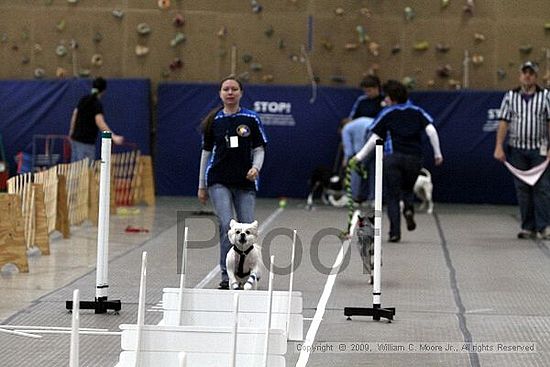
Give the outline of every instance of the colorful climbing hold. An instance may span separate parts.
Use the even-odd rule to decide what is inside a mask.
[[[124,16],[124,11],[119,9],[116,9],[112,11],[112,15],[116,18],[118,19],[122,19]]]
[[[176,27],[181,27],[185,24],[185,20],[183,16],[184,15],[177,13],[179,14],[176,14],[173,20],[173,25]]]
[[[170,0],[158,0],[158,7],[163,10],[165,10],[169,8],[171,4],[170,5]]]
[[[450,50],[450,46],[446,44],[438,43],[435,48],[436,48],[436,51],[440,53],[446,53]]]
[[[404,8],[404,15],[406,20],[409,21],[413,20],[414,19],[416,15],[414,10],[409,6],[408,6]]]
[[[139,57],[147,55],[149,52],[149,48],[145,46],[141,45],[136,45],[135,50],[135,55]]]
[[[186,38],[185,34],[181,32],[177,32],[175,36],[170,42],[171,47],[175,47],[179,44],[185,42]]]
[[[103,63],[103,58],[101,54],[93,54],[91,60],[91,64],[96,67],[101,67]]]
[[[61,44],[56,47],[56,51],[55,52],[57,56],[61,57],[65,56],[68,52],[68,51],[65,45],[64,45]]]
[[[425,51],[429,49],[429,42],[427,41],[419,41],[415,43],[413,47],[415,51]]]
[[[151,33],[151,29],[149,25],[146,23],[139,23],[137,26],[137,30],[138,34],[143,35],[147,35]]]
[[[364,27],[361,25],[356,26],[356,28],[358,35],[358,42],[362,44],[365,44],[368,40],[368,36],[366,35],[366,31]]]

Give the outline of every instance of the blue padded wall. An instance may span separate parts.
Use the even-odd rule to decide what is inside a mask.
[[[73,79],[71,80],[47,80],[41,81],[29,80],[0,81],[0,99],[2,103],[0,110],[0,128],[12,172],[15,165],[12,157],[21,150],[32,154],[32,135],[43,134],[67,135],[69,128],[71,115],[79,99],[83,96],[90,93],[91,87],[91,79]],[[151,119],[150,98],[151,89],[149,80],[143,79],[108,79],[108,87],[103,99],[104,111],[106,120],[109,126],[118,134],[124,135],[127,141],[136,144],[143,154],[150,154],[150,123]]]
[[[268,115],[263,117],[269,140],[259,195],[269,197],[285,196],[294,197],[305,197],[308,192],[307,182],[312,170],[319,166],[333,166],[339,140],[337,130],[340,119],[347,116],[354,101],[361,93],[360,89],[320,87],[315,102],[310,104],[311,88],[304,86],[249,86],[245,89],[242,105]],[[411,99],[433,115],[439,133],[445,161],[443,166],[434,168],[431,148],[426,141],[425,166],[431,170],[435,187],[434,192],[435,200],[443,202],[512,204],[516,202],[512,178],[504,166],[492,158],[494,146],[496,125],[495,110],[499,108],[503,92],[464,91],[448,92],[412,92]],[[219,105],[218,85],[206,84],[163,83],[158,86],[158,110],[157,153],[155,163],[158,195],[196,195],[201,138],[198,128],[200,120],[213,108]]]

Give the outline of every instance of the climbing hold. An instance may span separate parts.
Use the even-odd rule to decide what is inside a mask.
[[[168,9],[170,6],[170,0],[158,0],[158,7],[163,10]]]
[[[341,75],[332,75],[330,78],[331,81],[338,84],[342,84],[346,83],[346,79],[345,76]]]
[[[438,67],[436,71],[437,75],[441,78],[446,78],[450,77],[451,71],[452,71],[452,67],[448,64],[446,64],[446,65]]]
[[[220,38],[225,38],[227,34],[227,27],[225,26],[223,26],[218,30],[217,35]]]
[[[25,65],[29,63],[30,62],[30,58],[26,55],[24,55],[21,60],[21,64]]]
[[[33,74],[36,79],[40,79],[44,77],[45,75],[45,70],[42,68],[36,68],[33,73]]]
[[[60,20],[56,25],[56,27],[57,31],[62,32],[65,28],[66,24],[65,20]]]
[[[264,32],[264,33],[268,38],[272,37],[274,33],[274,29],[273,26],[270,25]]]
[[[356,26],[356,28],[358,35],[358,42],[362,44],[365,44],[368,40],[368,36],[366,35],[366,31],[364,27],[361,25]]]
[[[472,16],[475,8],[474,0],[466,0],[466,5],[464,5],[463,10],[464,14],[466,14]]]
[[[456,89],[456,90],[461,89],[461,86],[460,81],[453,79],[449,79],[448,84],[451,88]]]
[[[471,60],[472,60],[472,64],[478,66],[484,63],[484,58],[483,56],[478,54],[473,54]]]
[[[256,71],[261,71],[263,69],[262,64],[258,63],[251,63],[250,65],[250,69],[253,71],[258,72]]]
[[[255,0],[251,0],[251,5],[253,13],[257,14],[261,12],[263,9],[262,5],[261,5]]]
[[[116,18],[118,19],[122,19],[124,16],[124,11],[119,9],[116,9],[112,11],[112,15]]]
[[[170,63],[169,67],[171,71],[174,71],[182,68],[183,66],[183,62],[180,58],[176,58]]]
[[[139,23],[137,26],[137,30],[138,34],[142,35],[146,35],[150,34],[151,30],[150,26],[146,23]]]
[[[479,33],[475,33],[474,36],[474,40],[476,43],[480,43],[484,41],[485,41],[486,38],[484,34]]]
[[[284,39],[279,39],[278,44],[279,45],[277,45],[279,49],[284,49],[285,47],[285,43]]]
[[[250,78],[250,73],[247,71],[244,72],[238,75],[238,79],[244,81],[248,81]]]
[[[325,50],[331,51],[334,47],[333,43],[329,40],[327,39],[323,39],[321,42],[322,45]]]
[[[443,9],[448,7],[450,4],[450,0],[441,0],[441,8],[443,8]]]
[[[71,4],[75,4],[78,3],[78,0],[67,0],[67,2]]]
[[[170,72],[166,70],[162,70],[161,73],[161,77],[165,79],[169,77],[170,76]]]
[[[103,40],[103,36],[102,33],[98,32],[97,31],[94,35],[93,40],[95,43],[99,43]]]
[[[248,54],[243,54],[242,59],[243,62],[247,64],[251,62],[253,58],[252,55]]]
[[[35,45],[34,43],[32,50],[34,54],[37,54],[42,52],[42,50],[43,50],[41,45],[37,43]]]
[[[55,52],[57,56],[61,57],[65,56],[68,52],[68,51],[65,45],[58,45]]]
[[[69,47],[72,49],[77,49],[79,47],[78,43],[75,39],[71,39],[69,43]]]
[[[379,54],[379,49],[380,45],[378,43],[374,42],[370,42],[368,47],[370,52],[373,56],[378,56]]]
[[[392,47],[391,52],[391,53],[395,55],[396,54],[400,52],[401,51],[401,47],[400,44],[396,44]]]
[[[425,51],[429,49],[429,42],[427,41],[419,41],[415,43],[413,47],[415,51]]]
[[[103,63],[103,58],[101,54],[94,54],[91,59],[91,64],[96,67],[101,67]]]
[[[344,10],[343,8],[339,7],[334,10],[334,11],[336,15],[341,16],[343,15],[345,11]]]
[[[519,47],[520,54],[521,53],[527,55],[531,53],[533,48],[533,46],[529,44],[527,44]]]
[[[404,15],[406,20],[409,21],[413,20],[415,17],[415,11],[410,7],[408,6],[404,8]]]
[[[506,78],[506,74],[507,75],[505,70],[501,68],[497,69],[497,76],[499,80],[502,80]]]
[[[173,25],[176,27],[181,27],[185,24],[185,20],[182,14],[176,14],[173,20]]]
[[[271,74],[267,74],[262,76],[262,81],[267,83],[268,82],[272,82],[274,80],[274,76]]]
[[[67,74],[67,70],[61,67],[57,67],[56,72],[56,77],[59,78],[64,78]]]
[[[436,48],[436,51],[440,53],[446,53],[450,50],[450,46],[446,44],[438,43],[435,48]]]
[[[292,60],[291,61],[295,62],[299,62],[300,59],[299,59],[298,55],[293,54],[288,57]]]
[[[363,16],[370,17],[372,14],[370,10],[367,8],[365,7],[360,9],[360,12]]]
[[[177,32],[174,38],[172,39],[170,43],[171,47],[174,47],[181,43],[185,42],[186,38],[185,34],[181,32]]]
[[[91,74],[91,70],[89,69],[80,69],[78,73],[79,76],[82,77],[89,77]]]
[[[433,79],[429,79],[426,84],[427,84],[428,87],[432,87],[435,86],[435,81]]]
[[[349,51],[357,50],[358,46],[356,43],[346,43],[345,45],[345,49]]]
[[[149,52],[149,48],[145,46],[141,45],[136,45],[135,50],[135,55],[139,57],[147,55]]]
[[[408,89],[414,89],[416,82],[415,78],[414,78],[410,76],[405,76],[402,80],[402,84]]]

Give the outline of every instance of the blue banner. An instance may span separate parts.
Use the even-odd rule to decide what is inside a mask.
[[[85,79],[73,79],[71,80],[48,80],[42,81],[32,80],[10,81],[0,81],[0,99],[2,103],[0,110],[0,131],[2,135],[8,161],[13,175],[15,165],[13,158],[17,152],[32,153],[33,135],[67,135],[69,130],[71,115],[79,99],[91,91],[91,80]],[[108,79],[108,88],[102,100],[106,122],[116,133],[125,136],[126,141],[136,144],[143,154],[150,154],[150,123],[151,119],[150,100],[150,81],[143,79]]]

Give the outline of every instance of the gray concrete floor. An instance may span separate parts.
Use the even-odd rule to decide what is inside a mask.
[[[386,243],[387,221],[383,222],[382,306],[397,308],[393,323],[357,316],[348,321],[343,314],[343,307],[372,307],[372,287],[368,286],[354,242],[349,249],[350,257],[336,277],[313,344],[317,349],[309,355],[308,366],[550,366],[550,243],[539,240],[516,240],[516,233],[519,227],[515,207],[436,204],[434,215],[417,213],[418,228],[413,232],[404,232],[400,243]],[[81,312],[81,326],[103,328],[116,332],[120,323],[134,323],[136,319],[141,251],[147,251],[149,256],[147,303],[151,307],[160,301],[163,287],[178,285],[176,211],[192,212],[200,208],[194,198],[161,198],[154,208],[141,207],[138,214],[112,216],[110,242],[110,298],[123,301],[120,315],[96,315],[88,311]],[[71,239],[65,240],[55,233],[51,239],[51,255],[31,257],[29,274],[3,274],[0,278],[0,323],[13,325],[70,326],[71,316],[65,311],[64,302],[70,299],[73,289],[80,289],[82,300],[90,300],[94,298],[96,251],[96,227],[87,224],[72,229]],[[302,291],[304,299],[304,336],[309,331],[327,281],[327,271],[321,270],[332,266],[342,244],[336,236],[327,236],[318,241],[313,240],[326,228],[345,229],[347,210],[318,205],[310,212],[304,210],[303,202],[290,200],[285,210],[277,212],[278,202],[272,199],[259,199],[257,206],[257,218],[264,226],[262,237],[273,235],[278,228],[297,229],[300,241],[298,267],[295,272],[294,289]],[[69,335],[46,335],[39,341],[0,333],[0,366],[68,366]],[[215,288],[219,278],[203,281],[217,263],[218,247],[204,244],[211,236],[215,225],[207,216],[199,216],[186,220],[195,248],[189,250],[188,287],[204,283],[206,288]],[[82,336],[81,341],[81,366],[115,366],[120,350],[120,339],[115,336]],[[263,248],[274,256],[276,266],[285,267],[290,261],[290,239],[279,235]],[[288,343],[287,366],[295,366],[300,358],[299,343]],[[499,344],[505,347],[533,344],[535,352],[526,353],[497,351]],[[287,289],[289,275],[277,275],[274,281],[275,289]],[[146,314],[146,323],[156,324],[162,318],[160,313],[151,311]],[[127,225],[148,228],[148,233],[124,233]],[[479,348],[468,353],[459,349],[465,344]],[[436,348],[455,348],[442,351],[421,349],[427,345]],[[261,287],[267,288],[265,277]]]

